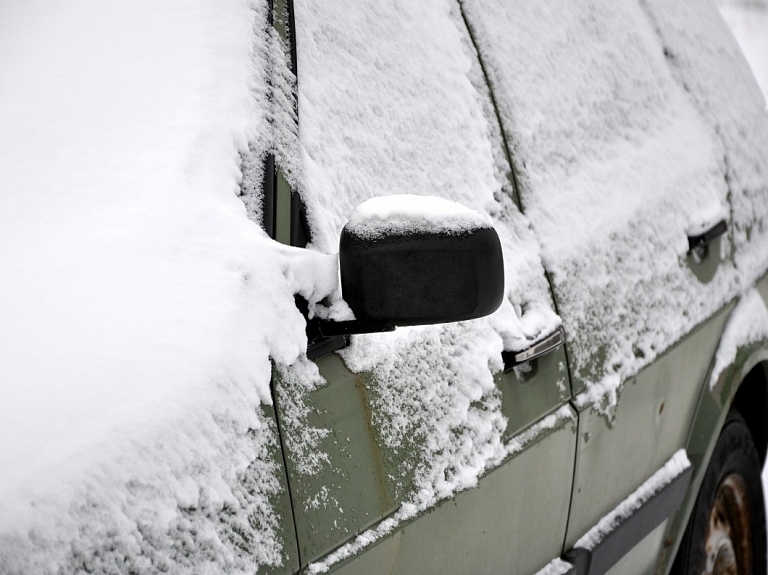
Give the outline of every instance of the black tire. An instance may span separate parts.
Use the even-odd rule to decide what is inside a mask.
[[[764,499],[761,481],[761,464],[749,430],[744,420],[738,412],[731,410],[716,445],[673,567],[672,573],[676,575],[724,574],[733,575],[766,575],[766,533]]]

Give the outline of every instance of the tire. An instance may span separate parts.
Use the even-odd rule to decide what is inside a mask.
[[[674,575],[766,575],[766,533],[764,499],[761,481],[761,464],[749,430],[744,420],[738,412],[731,410],[714,450],[672,570]]]

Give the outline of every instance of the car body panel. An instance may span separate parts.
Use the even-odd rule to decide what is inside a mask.
[[[692,511],[712,453],[735,396],[748,374],[761,365],[768,366],[768,341],[763,341],[748,346],[740,350],[734,364],[722,372],[714,386],[710,389],[708,383],[701,387],[685,448],[694,470],[686,499],[671,519],[668,526],[665,545],[662,549],[658,565],[659,573],[669,573]],[[714,365],[714,358],[707,374],[709,376]],[[764,286],[768,275],[759,282]],[[734,306],[730,305],[727,311],[731,312]]]
[[[559,312],[563,316],[574,393],[579,412],[579,433],[574,488],[566,550],[662,466],[673,453],[685,447],[715,351],[739,290],[740,271],[735,268],[733,229],[710,244],[704,253],[685,254],[689,224],[707,213],[705,187],[720,212],[704,225],[713,227],[716,218],[727,218],[730,197],[726,167],[717,166],[721,143],[670,64],[660,59],[662,40],[653,20],[643,15],[644,7],[626,1],[604,13],[600,2],[589,2],[590,8],[559,6],[562,35],[538,38],[533,27],[516,35],[505,32],[554,8],[557,2],[527,6],[468,0],[463,4],[484,60],[490,63],[492,89],[503,111],[505,136],[519,169],[522,204],[541,240]],[[634,151],[624,150],[614,161],[618,169],[605,195],[585,195],[595,206],[591,232],[573,253],[561,234],[572,215],[561,216],[559,229],[548,222],[571,197],[592,180],[579,175],[579,161],[589,164],[563,142],[555,145],[571,152],[562,171],[550,166],[561,158],[546,155],[538,134],[550,128],[549,117],[557,118],[570,104],[568,81],[586,58],[592,66],[589,82],[574,84],[574,91],[590,86],[579,98],[572,120],[552,121],[551,130],[563,129],[562,138],[575,141],[575,150],[590,154],[589,146],[577,147],[600,133],[605,155],[643,110],[663,118],[676,106],[672,117],[688,119],[678,133],[698,133],[699,154],[679,158],[656,181],[623,182],[621,171]],[[601,212],[602,205],[635,186],[648,202],[617,226],[615,212]],[[613,105],[625,82],[633,82],[628,99],[639,98],[625,113],[625,123],[601,133],[601,115]],[[542,110],[529,100],[538,88],[540,68],[549,70],[550,82]],[[609,24],[608,19],[630,18],[636,23],[623,42],[605,41],[623,27]],[[676,205],[666,204],[670,195],[657,194],[673,178],[677,183],[669,193],[688,198]],[[573,34],[589,38],[588,51],[574,50],[568,39]],[[618,75],[623,59],[633,59],[637,77]],[[660,547],[645,543],[647,565],[655,565]],[[649,170],[664,164],[665,152],[646,159]],[[604,83],[606,97],[595,96],[594,87]],[[652,121],[641,130],[641,139],[652,133]],[[600,265],[588,260],[598,249]],[[718,427],[707,429],[708,437],[716,437]],[[664,98],[651,95],[663,90]],[[583,112],[592,105],[594,113]]]
[[[285,377],[279,377],[275,383],[277,407],[284,435],[305,435],[308,427],[327,431],[319,441],[310,444],[312,449],[321,454],[327,465],[318,466],[314,473],[307,472],[302,445],[296,450],[292,441],[285,441],[285,451],[294,505],[294,513],[302,558],[305,563],[316,560],[347,540],[393,512],[397,506],[393,485],[386,475],[394,471],[385,464],[385,455],[378,443],[371,422],[371,409],[363,375],[355,374],[348,370],[338,355],[330,354],[317,361],[319,372],[327,384],[308,393],[306,399],[298,396],[307,390],[290,385]],[[297,409],[297,404],[308,411],[306,418],[297,419],[289,416],[287,411]]]
[[[278,523],[279,538],[282,543],[282,555],[283,561],[281,565],[276,567],[262,566],[258,572],[273,575],[288,575],[296,572],[299,567],[299,558],[297,542],[293,519],[293,512],[282,450],[282,446],[276,443],[270,446],[267,461],[276,467],[275,475],[280,483],[280,489],[277,494],[271,496],[269,502],[276,514],[280,519]],[[274,406],[262,405],[262,412],[269,425],[278,428]],[[242,546],[246,550],[252,542],[243,534]],[[248,477],[247,471],[243,476]]]
[[[303,564],[314,561],[396,511],[412,492],[411,484],[415,467],[411,453],[387,448],[374,421],[383,416],[376,411],[377,391],[369,373],[352,374],[337,354],[329,354],[316,361],[323,382],[310,391],[289,375],[275,378],[276,404],[281,426],[297,531]],[[501,393],[502,412],[510,419],[503,441],[513,441],[515,436],[561,407],[569,397],[563,347],[520,368],[521,377],[514,371],[495,377]],[[501,469],[512,465],[516,469],[494,475],[494,480],[484,480],[483,499],[499,501],[510,496],[500,478],[511,476],[522,485],[514,490],[518,496],[538,501],[538,505],[555,506],[552,512],[561,517],[562,496],[539,499],[540,487],[536,482],[522,482],[523,465],[532,465],[529,458],[514,457],[503,463]],[[560,493],[570,492],[573,463],[571,455],[563,454],[562,439],[548,456],[544,451],[553,441],[543,443],[536,450],[548,470],[547,490]],[[328,431],[309,447],[324,460],[310,473],[306,472],[307,442],[291,442],[290,436],[306,436],[312,429]],[[564,524],[545,538],[551,542],[563,540]],[[535,554],[535,547],[520,547],[520,554]],[[514,521],[523,521],[517,529],[531,521],[531,517],[519,517]],[[305,416],[297,419],[290,414],[304,410]],[[536,556],[537,561],[547,561],[550,555]],[[489,531],[488,538],[500,535],[499,531]],[[575,442],[575,434],[569,433],[566,437]]]
[[[574,493],[566,546],[570,547],[599,520],[658,470],[678,450],[685,447],[701,389],[706,383],[711,361],[732,306],[728,306],[708,322],[702,325],[622,387],[615,411],[606,412],[593,405],[584,406],[579,414],[579,446],[576,463]]]
[[[440,503],[427,514],[397,530],[372,548],[341,565],[334,573],[349,575],[359,573],[388,575],[432,572],[450,574],[534,573],[561,553],[562,524],[568,513],[570,487],[561,475],[569,473],[574,455],[575,420],[570,420],[553,431],[544,435],[503,465],[484,476],[476,487]]]
[[[495,385],[501,390],[501,411],[509,420],[502,439],[507,441],[551,412],[557,407],[566,403],[570,398],[569,380],[567,370],[567,361],[564,345],[549,353],[532,361],[526,362],[506,373],[497,373],[494,377]]]

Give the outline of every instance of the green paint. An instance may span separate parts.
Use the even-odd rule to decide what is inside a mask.
[[[574,491],[566,547],[570,547],[588,530],[657,471],[678,450],[687,447],[691,423],[696,415],[702,389],[707,386],[710,366],[732,306],[726,306],[711,319],[697,328],[623,386],[619,400],[611,418],[593,406],[584,406],[579,413],[579,435],[590,434],[590,442],[580,442],[576,463]]]
[[[377,434],[377,418],[385,417],[377,410],[377,387],[367,374],[354,374],[348,370],[338,355],[332,353],[315,362],[328,384],[310,391],[289,389],[287,383],[277,379],[275,385],[277,407],[284,434],[303,435],[308,426],[328,430],[316,450],[328,458],[313,475],[301,474],[301,445],[295,451],[286,442],[285,452],[292,493],[296,526],[303,565],[318,559],[393,513],[414,494],[413,478],[416,467],[427,462],[421,460],[423,438],[416,434],[406,437],[397,449],[389,449]],[[564,537],[576,441],[574,424],[569,424],[570,433],[561,436],[556,450],[546,455],[513,457],[489,475],[516,476],[514,490],[528,502],[514,505],[535,505],[542,510],[551,505],[556,507],[541,520],[551,537],[543,537],[540,545],[531,546],[525,537],[519,539],[517,553],[534,563],[551,559],[553,555],[536,555],[544,547],[558,555]],[[495,377],[502,396],[502,411],[509,419],[506,441],[566,402],[570,396],[567,375],[562,368],[565,353],[561,349],[538,360],[535,368],[519,375],[513,372]],[[496,502],[512,497],[512,484],[484,480],[483,496],[473,495],[466,500],[485,500],[481,507],[496,507]],[[299,393],[308,411],[303,421],[291,428],[285,415],[295,407],[295,393]],[[497,542],[499,549],[508,552],[510,543],[506,538]],[[486,543],[502,535],[491,527]],[[416,523],[430,524],[431,511]],[[390,541],[387,553],[400,556]],[[407,533],[421,533],[422,529],[413,527]],[[530,527],[536,520],[531,516],[525,520]],[[558,516],[563,523],[549,522]],[[561,449],[571,455],[559,456]],[[545,488],[554,492],[543,496]],[[501,471],[510,465],[515,470]],[[540,474],[535,470],[546,467]]]
[[[362,553],[341,564],[331,572],[341,575],[410,575],[414,573],[534,573],[562,552],[562,542],[570,495],[570,479],[575,449],[574,434],[576,425],[571,420],[540,436],[524,450],[482,478],[477,488],[468,490],[440,503],[429,512],[404,525]]]
[[[258,571],[259,574],[280,575],[289,575],[296,572],[299,567],[299,558],[295,532],[292,517],[292,510],[289,490],[287,486],[287,479],[282,452],[280,445],[280,437],[278,433],[277,442],[269,446],[267,457],[269,462],[274,465],[281,488],[279,494],[269,497],[269,503],[279,520],[277,524],[278,537],[283,546],[282,553],[282,564],[277,567],[261,566]],[[263,420],[267,421],[269,426],[276,430],[278,429],[275,410],[272,406],[261,404]],[[243,538],[241,549],[247,553],[251,542]],[[263,473],[262,467],[257,467],[253,473]]]
[[[276,196],[275,207],[276,214],[275,239],[279,242],[290,246],[291,240],[291,189],[285,178],[281,169],[276,168],[276,181],[275,192]]]
[[[347,369],[338,355],[332,354],[317,360],[318,369],[328,384],[307,394],[302,388],[294,391],[303,396],[297,398],[281,379],[275,381],[277,407],[284,432],[298,438],[307,432],[307,426],[328,431],[314,451],[325,455],[328,460],[321,463],[314,474],[301,473],[300,469],[306,454],[291,448],[290,443],[284,445],[294,504],[294,514],[303,564],[315,560],[396,509],[393,499],[394,485],[386,473],[397,473],[397,469],[387,469],[372,427],[370,403],[361,378]],[[286,413],[297,399],[304,402],[309,411],[307,417],[290,424]]]
[[[274,28],[278,33],[283,41],[288,45],[290,41],[288,22],[288,11],[287,0],[273,0],[272,19],[272,24]]]

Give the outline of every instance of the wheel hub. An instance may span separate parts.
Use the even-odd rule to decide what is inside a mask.
[[[731,473],[719,485],[710,513],[705,543],[705,550],[707,555],[705,575],[751,575],[752,557],[752,526],[751,508],[746,481],[740,474]]]

